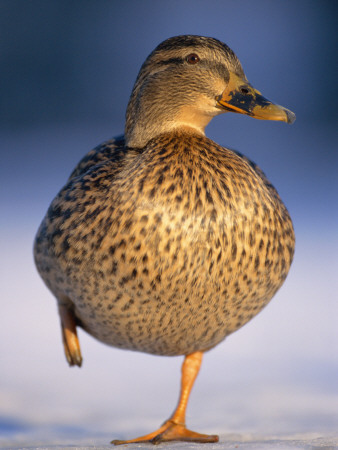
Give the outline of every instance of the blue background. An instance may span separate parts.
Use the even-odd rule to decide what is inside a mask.
[[[228,44],[236,53],[250,82],[268,98],[294,111],[298,120],[292,125],[254,120],[243,115],[227,114],[215,118],[206,130],[206,135],[221,144],[239,150],[258,163],[278,190],[293,218],[297,239],[296,255],[288,280],[267,309],[245,327],[207,355],[189,409],[190,425],[204,427],[208,432],[239,433],[332,432],[338,419],[337,249],[338,204],[337,199],[337,102],[336,29],[337,9],[334,1],[251,1],[247,0],[93,1],[31,1],[1,0],[0,5],[0,152],[1,300],[0,355],[0,429],[9,440],[22,439],[33,441],[46,433],[68,433],[73,438],[87,432],[106,433],[117,438],[151,430],[168,416],[176,401],[181,358],[162,358],[125,352],[103,346],[81,332],[80,336],[85,362],[81,370],[67,368],[63,356],[55,303],[35,271],[31,250],[35,232],[50,202],[81,157],[98,143],[123,132],[125,108],[137,73],[146,56],[164,39],[179,34],[196,34],[214,37]]]

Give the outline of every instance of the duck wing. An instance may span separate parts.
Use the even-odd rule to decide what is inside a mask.
[[[105,141],[87,153],[79,162],[72,172],[68,180],[69,181],[74,178],[83,175],[90,169],[95,166],[104,162],[109,161],[115,163],[118,167],[128,152],[128,150],[125,146],[124,135]]]

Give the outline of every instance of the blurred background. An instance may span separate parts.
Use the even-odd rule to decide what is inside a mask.
[[[154,47],[170,36],[185,34],[212,36],[228,44],[238,56],[250,82],[268,98],[294,111],[298,119],[293,125],[255,120],[241,115],[227,114],[215,118],[207,129],[207,136],[222,145],[237,149],[259,164],[279,191],[293,218],[297,238],[296,255],[288,278],[269,306],[253,320],[206,356],[188,408],[188,424],[193,428],[225,436],[307,434],[312,436],[329,435],[338,429],[338,317],[337,156],[336,31],[337,5],[334,1],[298,0],[268,1],[232,0],[146,0],[138,1],[0,0],[0,200],[1,204],[0,337],[0,433],[3,445],[9,442],[73,442],[129,437],[152,430],[166,419],[176,404],[182,358],[166,358],[128,352],[106,347],[80,331],[84,363],[81,369],[68,367],[64,358],[55,300],[39,278],[32,259],[32,245],[35,233],[50,203],[80,158],[98,143],[123,132],[125,110],[131,90],[141,64]]]

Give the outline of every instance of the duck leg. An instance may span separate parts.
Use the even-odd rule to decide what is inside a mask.
[[[82,363],[82,358],[79,341],[77,335],[76,326],[76,322],[74,314],[71,309],[64,305],[59,304],[59,313],[61,321],[62,335],[65,354],[67,360],[70,366],[77,365],[80,367]]]
[[[114,440],[110,443],[117,445],[139,442],[149,442],[153,444],[157,444],[168,441],[186,441],[203,443],[218,442],[218,436],[201,434],[187,429],[185,425],[185,419],[186,409],[191,390],[200,368],[203,354],[202,352],[196,352],[186,356],[183,363],[182,367],[181,390],[178,404],[172,416],[157,430],[144,436],[135,439],[127,440]]]

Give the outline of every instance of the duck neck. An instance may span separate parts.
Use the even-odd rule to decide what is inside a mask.
[[[125,137],[127,146],[139,148],[144,146],[152,139],[163,133],[168,133],[178,131],[184,131],[190,134],[196,134],[205,136],[205,128],[211,119],[205,116],[199,117],[195,117],[194,120],[189,120],[189,115],[193,116],[197,115],[192,112],[187,115],[186,112],[179,114],[175,117],[171,117],[166,114],[162,114],[158,111],[149,119],[148,114],[142,115],[125,130]]]
[[[143,147],[152,139],[161,134],[181,130],[192,134],[205,135],[205,128],[215,114],[214,108],[206,109],[206,99],[201,99],[200,103],[194,98],[190,98],[177,90],[168,88],[164,93],[162,89],[154,90],[154,82],[149,90],[145,82],[141,89],[137,83],[136,83],[127,108],[125,134],[126,144],[130,147]]]

